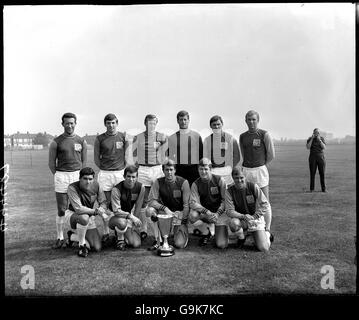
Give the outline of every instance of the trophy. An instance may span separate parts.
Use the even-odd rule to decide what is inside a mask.
[[[174,255],[174,250],[173,246],[169,245],[167,240],[172,227],[173,215],[162,214],[158,214],[157,216],[158,220],[158,227],[160,231],[161,236],[163,239],[163,244],[158,248],[157,253],[159,256],[166,257]]]

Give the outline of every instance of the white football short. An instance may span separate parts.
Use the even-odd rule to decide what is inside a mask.
[[[234,183],[233,179],[232,178],[232,167],[230,166],[226,166],[224,167],[220,167],[212,168],[211,173],[220,176],[225,180],[226,186],[227,186]]]
[[[55,192],[60,193],[67,193],[68,186],[72,183],[78,181],[79,179],[79,172],[81,171],[68,172],[60,171],[56,171],[54,175],[54,178]]]
[[[263,165],[263,166],[252,168],[243,167],[243,172],[245,175],[247,180],[251,182],[255,183],[261,188],[268,186],[269,182],[269,174],[266,165]]]
[[[98,182],[100,187],[105,191],[111,191],[113,187],[117,185],[119,183],[124,180],[124,169],[122,170],[111,171],[101,170],[99,171],[97,179]]]
[[[164,176],[164,174],[162,170],[162,165],[150,166],[152,167],[148,166],[139,165],[138,172],[138,182],[142,183],[145,186],[151,186],[153,182],[154,181],[159,178]]]
[[[68,209],[68,210],[65,211],[64,222],[64,227],[67,229],[72,229],[70,220],[72,215],[76,213],[75,212]],[[86,229],[94,229],[97,227],[96,224],[95,220],[95,216],[90,216],[89,221],[88,228]]]
[[[263,216],[262,216],[258,219],[251,220],[246,222],[248,226],[248,228],[246,231],[249,233],[257,231],[264,231],[265,229],[265,221]]]

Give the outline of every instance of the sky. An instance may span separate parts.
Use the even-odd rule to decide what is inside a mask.
[[[80,136],[105,132],[103,119],[107,113],[115,113],[119,119],[119,130],[134,134],[145,130],[143,121],[146,114],[156,114],[159,120],[157,130],[169,134],[178,130],[176,115],[181,109],[190,112],[190,127],[205,136],[209,133],[209,118],[214,115],[223,116],[224,130],[237,136],[247,130],[244,118],[247,111],[253,109],[260,114],[259,127],[268,131],[273,138],[306,139],[316,127],[337,137],[355,134],[355,5],[349,3],[283,4],[205,4],[102,6],[81,5],[29,6],[5,6],[3,12],[4,40],[4,133],[29,132],[47,132],[54,135],[62,134],[61,117],[65,112],[74,112],[78,118],[76,132]]]

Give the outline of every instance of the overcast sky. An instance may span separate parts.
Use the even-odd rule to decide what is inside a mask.
[[[119,129],[133,134],[144,130],[143,120],[146,114],[153,113],[159,117],[158,131],[171,133],[177,130],[176,113],[183,108],[190,112],[191,128],[206,136],[210,117],[216,114],[223,116],[225,130],[237,135],[247,129],[244,119],[245,113],[252,108],[260,113],[260,127],[269,131],[274,138],[307,138],[315,127],[339,137],[355,134],[355,6],[351,4],[243,4],[111,6],[4,6],[4,133],[27,132],[46,132],[58,135],[62,133],[61,117],[64,112],[72,112],[78,115],[77,133],[81,135],[104,132],[103,118],[108,113],[115,113],[119,118]]]

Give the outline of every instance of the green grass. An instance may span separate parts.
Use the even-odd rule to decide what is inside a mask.
[[[239,294],[355,294],[356,268],[354,264],[355,248],[353,238],[356,232],[356,220],[355,145],[329,145],[326,153],[327,163],[327,186],[329,191],[326,195],[320,192],[306,193],[309,183],[308,153],[304,146],[278,146],[276,159],[270,166],[270,196],[273,212],[272,230],[275,235],[275,241],[268,254],[257,252],[250,245],[241,250],[231,247],[225,250],[220,250],[210,246],[203,248],[197,246],[198,238],[191,235],[188,248],[177,251],[171,258],[161,258],[146,250],[153,240],[148,238],[140,249],[121,252],[109,248],[83,259],[76,256],[76,249],[50,250],[55,236],[56,205],[52,177],[47,166],[47,151],[5,152],[5,163],[10,163],[10,178],[7,188],[7,212],[6,221],[8,229],[5,234],[5,295],[155,295],[178,294],[190,295],[225,294],[235,295]],[[22,275],[20,270],[23,265],[32,265],[35,270],[35,290],[23,290],[20,285]],[[320,285],[322,275],[320,271],[323,265],[332,265],[335,271],[335,290],[323,290]],[[93,167],[93,152],[89,151],[89,165]],[[320,190],[318,176],[315,189]]]

